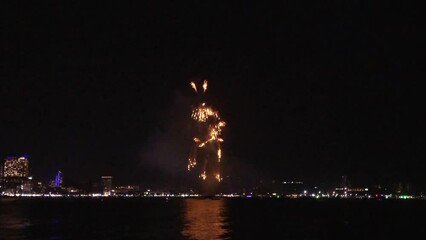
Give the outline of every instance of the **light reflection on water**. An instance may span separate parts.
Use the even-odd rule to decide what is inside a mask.
[[[193,239],[275,239],[277,235],[282,239],[338,239],[342,236],[351,236],[355,239],[364,239],[368,236],[378,239],[393,238],[400,233],[404,239],[409,239],[424,234],[426,201],[352,201],[340,200],[318,201],[314,199],[209,199],[185,199],[179,198],[167,200],[158,198],[123,199],[24,199],[13,201],[0,198],[0,240],[69,239],[165,239],[170,240]]]
[[[25,235],[25,229],[31,226],[31,222],[23,212],[21,206],[11,204],[6,208],[2,208],[0,212],[0,239],[23,239]],[[9,199],[1,199],[0,204],[7,204],[12,201]]]
[[[223,199],[185,199],[184,206],[184,226],[182,231],[182,235],[187,238],[196,240],[200,239],[204,240],[211,239],[227,239],[228,230],[226,227],[225,210],[226,212],[224,201]]]

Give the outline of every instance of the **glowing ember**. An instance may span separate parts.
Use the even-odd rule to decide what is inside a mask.
[[[190,83],[191,87],[195,90],[196,93],[197,91],[197,90],[196,86],[194,82],[192,82]]]
[[[203,85],[203,91],[206,92],[207,88],[207,80],[204,80]]]
[[[211,177],[215,179],[219,182],[222,180],[220,173],[219,164],[222,158],[221,143],[223,139],[219,137],[221,133],[222,128],[226,125],[225,122],[220,120],[219,113],[204,102],[202,102],[192,110],[191,118],[198,124],[197,129],[199,129],[198,136],[193,138],[193,143],[188,162],[188,172],[197,165],[197,152],[201,153],[203,163],[201,164],[199,177],[204,180]],[[207,80],[204,80],[202,87],[203,87],[203,93],[205,93],[207,89]],[[193,82],[189,83],[196,93],[198,93],[196,84]]]

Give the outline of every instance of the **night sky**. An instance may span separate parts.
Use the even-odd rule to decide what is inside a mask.
[[[101,175],[113,175],[115,183],[136,183],[148,186],[159,182],[166,183],[186,174],[186,163],[192,138],[186,130],[191,122],[190,113],[196,97],[189,85],[190,81],[209,80],[208,102],[218,109],[227,124],[223,132],[224,170],[227,176],[252,176],[257,179],[324,181],[333,182],[343,175],[360,184],[398,181],[425,184],[426,130],[424,82],[424,25],[420,20],[420,8],[408,4],[383,6],[370,3],[300,3],[296,1],[281,1],[281,5],[237,3],[201,3],[195,1],[168,3],[117,3],[112,5],[54,1],[50,3],[18,3],[13,1],[2,7],[0,107],[0,157],[25,154],[30,156],[31,173],[36,179],[49,180],[57,170],[63,170],[65,181],[97,181]]]

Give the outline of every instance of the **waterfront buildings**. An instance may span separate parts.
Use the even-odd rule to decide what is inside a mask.
[[[12,177],[28,177],[29,175],[29,165],[28,156],[22,156],[20,157],[8,157],[5,159],[4,168],[4,176],[5,178]]]
[[[8,192],[19,193],[31,192],[32,184],[32,179],[29,175],[29,160],[27,155],[22,155],[24,156],[16,157],[14,156],[6,157],[3,165],[1,182],[2,188],[2,192],[4,191]]]
[[[113,180],[112,176],[101,176],[101,183],[102,191],[103,195],[108,196],[110,196],[112,193],[113,185],[112,180]]]

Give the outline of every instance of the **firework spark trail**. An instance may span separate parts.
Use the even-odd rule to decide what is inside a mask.
[[[195,91],[196,92],[198,93],[196,86],[194,82],[191,82],[190,84],[191,86]]]
[[[207,81],[208,80],[204,80],[203,85],[203,91],[206,92],[207,88],[207,84],[208,86]]]
[[[223,142],[223,139],[219,137],[221,133],[222,128],[226,125],[225,122],[220,120],[219,113],[207,105],[203,102],[193,109],[191,116],[197,123],[207,130],[207,134],[203,134],[199,136],[193,137],[193,145],[191,149],[190,154],[188,161],[188,172],[197,165],[197,152],[202,150],[205,151],[210,151],[212,146],[215,151],[214,155],[216,159],[210,159],[204,155],[205,159],[201,165],[199,177],[204,180],[210,177],[214,177],[219,183],[222,179],[220,174],[219,165],[222,157],[221,142]],[[212,173],[207,172],[207,167],[212,161],[216,161],[217,164]],[[204,80],[202,85],[203,89],[203,93],[205,93],[208,85],[207,80]],[[196,83],[192,82],[190,84],[193,89],[198,94]]]

